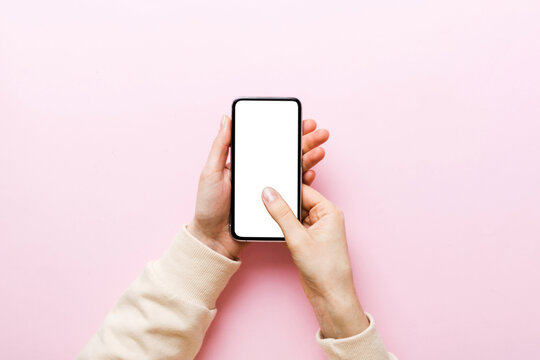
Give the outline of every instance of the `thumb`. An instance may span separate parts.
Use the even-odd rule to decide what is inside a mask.
[[[207,161],[206,165],[207,169],[213,172],[223,171],[225,167],[229,151],[229,147],[231,142],[231,119],[224,114],[220,123],[220,129],[212,145]]]
[[[263,201],[267,210],[272,217],[279,225],[285,236],[287,243],[296,242],[304,238],[307,234],[305,229],[285,201],[276,190],[270,187],[267,187],[263,190],[262,195]]]

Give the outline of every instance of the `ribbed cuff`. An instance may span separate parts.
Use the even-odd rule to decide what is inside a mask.
[[[391,359],[390,355],[387,351],[375,327],[374,319],[371,315],[366,313],[370,323],[367,329],[356,335],[346,338],[340,339],[326,338],[322,338],[322,334],[320,329],[317,331],[316,338],[329,360],[384,360]]]
[[[214,309],[216,300],[232,276],[240,266],[241,262],[232,260],[216,252],[204,244],[189,233],[184,225],[167,250],[153,265],[154,274],[172,293],[180,295],[193,303],[197,303],[210,309]]]

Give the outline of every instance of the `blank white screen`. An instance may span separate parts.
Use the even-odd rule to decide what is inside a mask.
[[[261,199],[261,192],[267,185],[277,190],[289,205],[296,216],[298,207],[299,157],[299,106],[295,101],[241,100],[235,104],[235,152],[234,165],[235,169],[234,210],[234,229],[237,235],[244,237],[283,237],[283,233],[277,224],[268,213]]]

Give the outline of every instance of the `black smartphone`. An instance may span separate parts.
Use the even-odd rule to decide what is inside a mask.
[[[261,197],[263,189],[268,186],[278,191],[299,219],[301,215],[302,155],[302,136],[301,103],[297,98],[287,97],[247,97],[234,100],[232,106],[231,172],[232,189],[231,193],[230,226],[231,235],[238,241],[284,241],[283,232],[266,210]]]

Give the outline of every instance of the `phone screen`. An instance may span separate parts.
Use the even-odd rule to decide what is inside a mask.
[[[261,197],[263,189],[268,186],[277,190],[288,204],[297,217],[300,211],[301,167],[301,102],[294,98],[244,98],[235,100],[232,111],[233,119],[231,153],[232,187],[231,212],[231,233],[237,240],[254,241],[275,241],[284,240],[282,231],[266,210]]]

